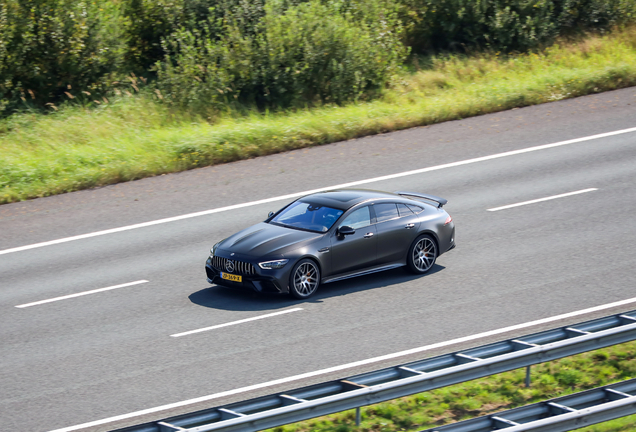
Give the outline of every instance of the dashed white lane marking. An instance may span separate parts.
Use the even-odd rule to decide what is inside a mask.
[[[49,432],[71,432],[87,428],[99,426],[117,421],[124,420],[203,402],[287,383],[343,370],[423,352],[456,344],[480,339],[508,332],[579,316],[629,304],[636,303],[636,298],[624,300],[564,314],[472,335],[390,354],[315,371],[226,391],[196,398],[107,418],[82,424],[54,430]]]
[[[111,229],[54,240],[2,250],[0,250],[0,255],[53,245],[83,239],[166,223],[217,213],[298,197],[326,190],[351,187],[408,176],[481,162],[553,148],[632,132],[636,132],[636,127],[569,140],[517,150],[440,165],[378,177],[310,190],[224,207],[198,212],[142,223]]]
[[[597,188],[590,188],[582,190],[561,194],[547,197],[508,205],[489,209],[487,210],[492,212],[522,206],[552,200],[571,196],[585,193],[598,190]]]
[[[149,282],[150,281],[144,280],[140,280],[138,281],[132,282],[113,286],[92,290],[59,297],[34,302],[15,306],[15,307],[20,308],[24,308],[67,299],[73,298],[96,293],[132,286]]]
[[[289,313],[303,310],[303,308],[292,308],[294,309],[285,310],[273,313],[240,320],[208,327],[198,329],[190,331],[169,335],[172,337],[179,337],[193,334],[208,331],[225,327],[244,323],[263,319],[285,314]]]

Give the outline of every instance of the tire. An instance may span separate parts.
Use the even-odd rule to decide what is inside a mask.
[[[409,249],[407,257],[407,263],[410,271],[417,274],[425,274],[432,268],[438,255],[438,248],[434,239],[429,235],[420,235],[413,243]]]
[[[317,290],[320,283],[320,271],[318,266],[312,259],[301,259],[294,267],[291,273],[289,287],[291,296],[300,299],[306,299],[313,295]]]

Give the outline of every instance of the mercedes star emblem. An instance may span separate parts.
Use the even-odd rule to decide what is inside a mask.
[[[229,260],[227,260],[226,263],[226,270],[231,273],[234,272],[235,268],[235,265],[233,261]]]

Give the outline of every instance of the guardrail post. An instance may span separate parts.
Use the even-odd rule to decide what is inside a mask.
[[[525,388],[529,388],[531,384],[531,365],[529,365],[526,368]]]
[[[361,409],[362,408],[358,407],[356,409],[356,426],[358,426],[359,428],[361,421]]]

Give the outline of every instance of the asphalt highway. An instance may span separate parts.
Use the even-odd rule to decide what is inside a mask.
[[[614,313],[636,309],[636,302],[570,319],[414,355],[403,356],[224,397],[83,428],[73,426],[281,379],[636,297],[636,90],[628,89],[397,132],[86,191],[0,206],[0,430],[44,432],[58,429],[101,431],[366,371]],[[426,192],[449,199],[446,209],[455,219],[457,248],[440,257],[432,273],[418,278],[401,269],[324,285],[310,301],[235,291],[207,284],[203,265],[213,243],[260,220],[294,198],[277,198],[354,182],[361,188]]]

